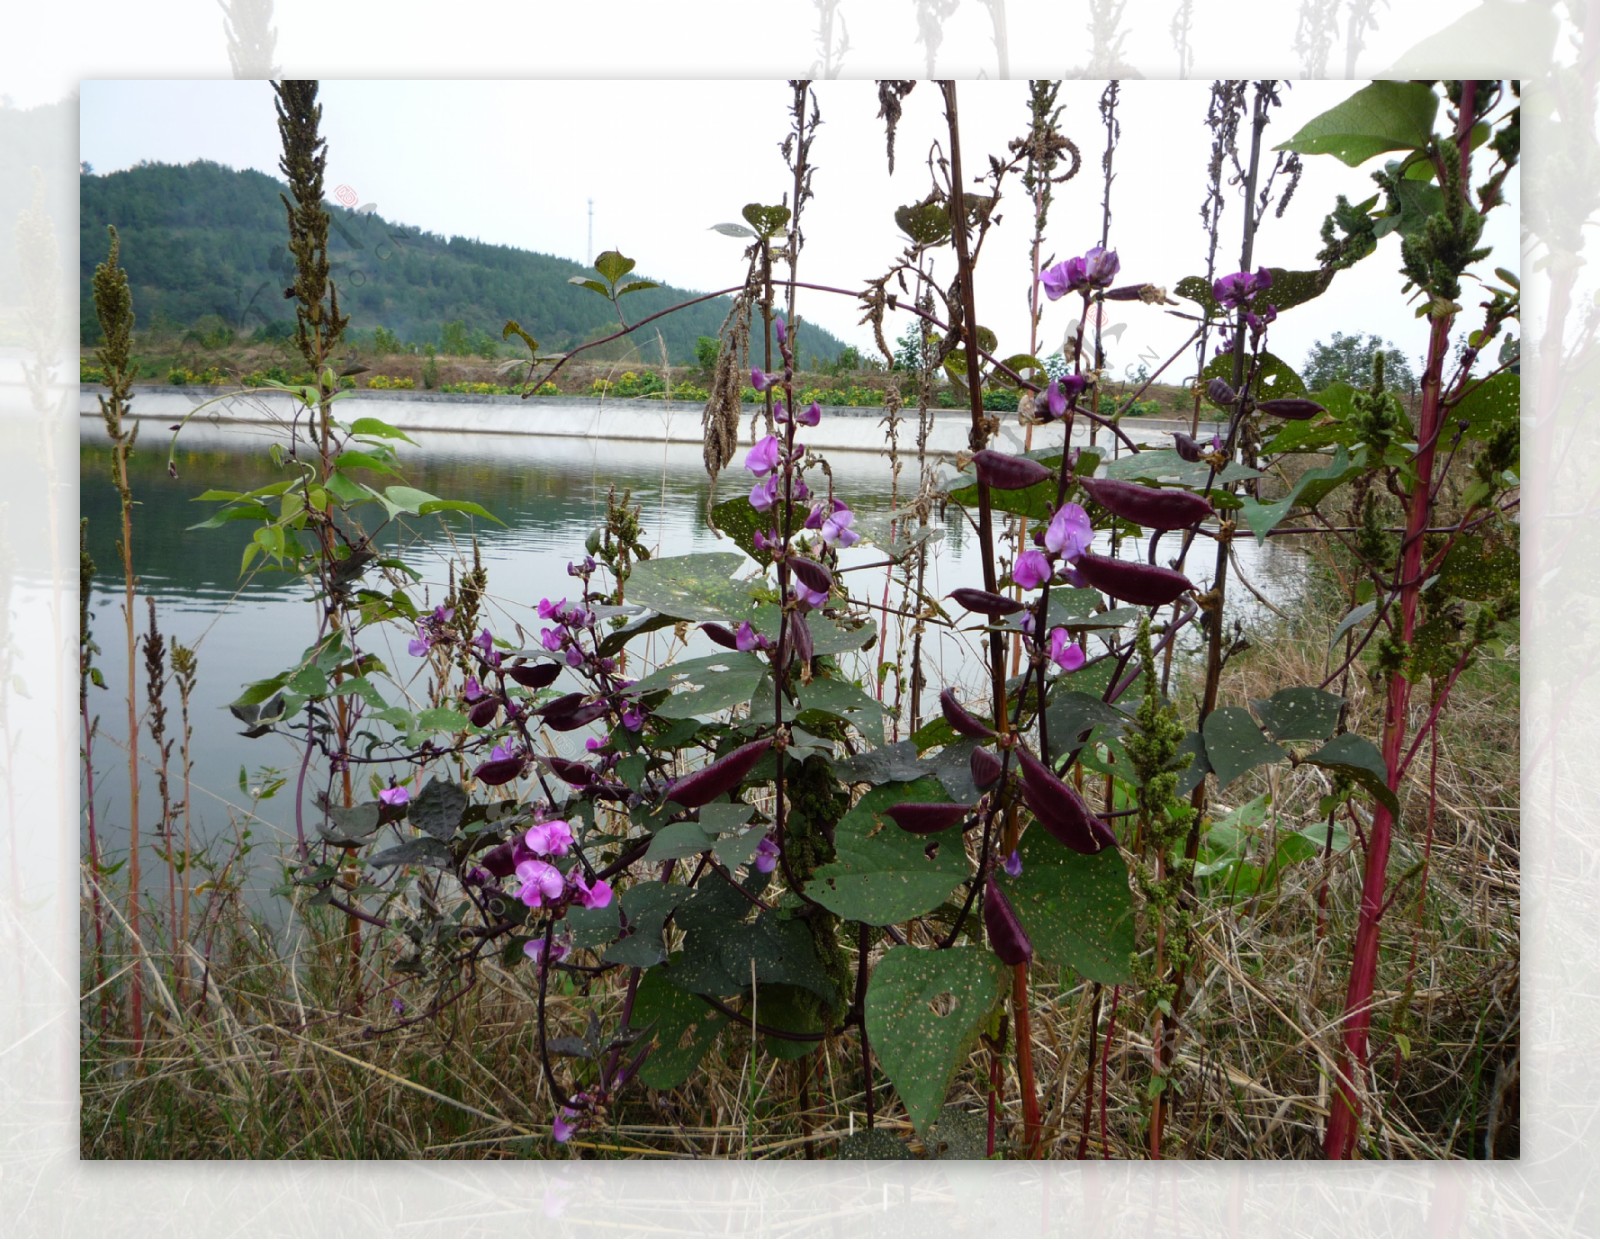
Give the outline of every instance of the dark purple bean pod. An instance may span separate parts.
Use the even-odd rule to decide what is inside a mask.
[[[960,588],[947,595],[967,610],[992,617],[1011,615],[1023,610],[1024,604],[1017,599],[972,588]]]
[[[553,662],[539,662],[541,663],[516,665],[505,670],[519,686],[531,689],[541,689],[547,687],[555,681],[560,674],[561,666]]]
[[[562,732],[571,731],[591,723],[604,716],[609,708],[604,700],[597,700],[579,707],[569,714],[557,717],[546,716],[544,724],[555,731]]]
[[[1072,785],[1062,780],[1026,749],[1018,747],[1017,756],[1022,770],[1024,802],[1044,829],[1058,842],[1078,853],[1093,854],[1115,840],[1114,832],[1095,816]]]
[[[1227,407],[1235,406],[1237,399],[1237,394],[1231,385],[1219,377],[1209,381],[1206,388],[1206,396],[1216,405]]]
[[[810,589],[819,593],[827,593],[831,591],[834,581],[832,574],[824,566],[804,557],[791,556],[788,561],[791,569],[797,578]]]
[[[942,713],[945,719],[958,734],[972,738],[985,739],[993,737],[995,733],[992,729],[963,707],[956,698],[953,690],[946,688],[941,691],[939,698]]]
[[[501,703],[499,697],[491,695],[477,702],[471,709],[469,713],[469,719],[474,726],[481,727],[488,726],[494,719],[499,711]]]
[[[986,789],[998,781],[1003,771],[1001,761],[987,749],[979,747],[973,750],[970,759],[970,769],[976,788]]]
[[[1106,557],[1084,551],[1073,565],[1087,584],[1121,601],[1140,606],[1160,606],[1171,602],[1194,587],[1185,575],[1169,568]]]
[[[557,756],[551,756],[547,760],[552,771],[565,782],[576,787],[587,787],[594,780],[594,772],[588,765],[582,762]]]
[[[804,617],[797,613],[792,615],[790,621],[795,653],[803,666],[808,666],[815,656],[814,640]]]
[[[737,786],[771,746],[771,738],[751,742],[732,751],[697,771],[677,781],[668,792],[669,799],[686,808],[698,808]]]
[[[972,459],[978,478],[991,488],[1002,490],[1015,490],[1022,489],[1053,477],[1053,472],[1034,459],[1009,455],[985,448],[975,454]]]
[[[492,759],[479,765],[474,772],[474,776],[482,783],[492,786],[503,785],[518,777],[526,766],[526,756],[515,756],[510,758]]]
[[[970,815],[971,807],[957,803],[902,803],[890,806],[881,812],[903,830],[915,834],[930,834],[944,830],[957,824]]]
[[[702,632],[716,644],[731,650],[737,650],[737,639],[735,634],[723,625],[713,622],[708,622],[700,626]]]
[[[1079,478],[1078,482],[1091,499],[1111,513],[1153,530],[1172,530],[1189,528],[1215,512],[1211,503],[1203,497],[1181,489],[1165,489],[1112,479]]]
[[[580,692],[573,692],[562,696],[540,706],[533,708],[529,713],[545,718],[547,721],[570,714],[582,706],[586,696]]]
[[[486,851],[479,859],[479,863],[492,875],[499,878],[507,877],[515,871],[515,846],[513,842],[505,842]]]
[[[1290,420],[1307,420],[1326,412],[1325,408],[1316,402],[1305,398],[1287,397],[1258,402],[1255,407],[1260,412]]]
[[[1183,460],[1190,463],[1197,463],[1203,460],[1207,453],[1207,448],[1194,438],[1183,432],[1173,432],[1174,449],[1179,457]]]
[[[984,900],[983,915],[991,949],[1003,964],[1012,967],[1028,963],[1033,957],[1033,946],[1009,900],[996,882],[991,879],[987,885]]]

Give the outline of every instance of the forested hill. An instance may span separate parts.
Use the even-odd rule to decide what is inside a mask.
[[[99,339],[90,284],[95,265],[107,255],[106,225],[116,225],[140,328],[188,329],[215,316],[240,336],[277,334],[294,319],[283,293],[292,280],[280,181],[258,172],[199,161],[186,165],[145,164],[123,172],[81,176],[81,338],[86,346]],[[444,325],[460,323],[474,342],[499,341],[505,321],[516,318],[549,351],[563,350],[618,329],[609,301],[569,282],[571,276],[595,274],[575,262],[516,248],[424,232],[331,203],[330,261],[343,309],[357,332],[383,327],[406,342],[438,345]],[[659,359],[658,328],[674,363],[692,362],[698,337],[717,334],[731,303],[719,298],[664,317],[643,330],[636,342],[647,362]],[[630,294],[622,303],[633,321],[693,295],[664,287]],[[803,356],[831,362],[844,345],[813,325],[803,336]],[[649,278],[642,268],[629,278]]]

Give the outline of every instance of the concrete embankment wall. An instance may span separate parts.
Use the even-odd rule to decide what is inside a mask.
[[[466,396],[425,392],[375,392],[358,389],[338,401],[339,416],[347,422],[362,416],[375,417],[408,432],[551,436],[699,445],[702,437],[702,403],[572,397]],[[193,421],[215,424],[283,424],[295,415],[297,404],[280,393],[220,395],[214,388],[136,387],[131,410],[133,417],[173,423],[201,408]],[[818,428],[800,428],[803,441],[810,447],[835,451],[883,452],[889,440],[882,407],[827,407]],[[937,410],[929,437],[929,451],[950,456],[967,448],[970,420],[965,411]],[[1163,445],[1179,423],[1140,417],[1123,427],[1133,439]],[[1020,450],[1023,432],[1013,415],[1001,415],[1003,430],[997,448]],[[80,394],[80,415],[99,418],[94,387],[84,386]],[[901,425],[901,449],[914,450],[914,411]],[[760,407],[746,405],[740,439],[750,441],[750,420]]]

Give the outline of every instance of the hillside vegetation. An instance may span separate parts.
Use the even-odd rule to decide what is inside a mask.
[[[100,340],[90,287],[94,266],[105,257],[107,224],[117,227],[141,330],[176,331],[195,329],[215,338],[269,340],[292,332],[293,306],[282,294],[292,281],[292,261],[284,242],[283,183],[258,172],[200,160],[186,165],[144,164],[122,172],[82,176],[80,225],[81,341],[88,346]],[[576,262],[526,250],[424,231],[330,203],[330,261],[344,311],[357,337],[383,329],[405,344],[511,355],[500,334],[507,319],[519,320],[548,350],[564,350],[617,330],[616,316],[608,301],[568,282],[591,272]],[[657,327],[673,363],[692,363],[698,338],[718,333],[731,303],[721,297],[663,317],[646,335],[652,347]],[[642,318],[693,296],[686,290],[664,286],[630,295],[631,317]],[[830,363],[845,346],[814,325],[804,332],[805,356]]]

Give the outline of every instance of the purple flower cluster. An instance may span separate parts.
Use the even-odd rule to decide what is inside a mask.
[[[408,653],[414,657],[425,657],[436,643],[449,640],[448,624],[453,619],[454,609],[441,605],[418,622],[418,635],[408,643]]]
[[[1257,294],[1270,288],[1272,284],[1272,273],[1264,267],[1253,273],[1241,271],[1218,279],[1213,283],[1212,293],[1216,301],[1226,309],[1235,309],[1251,306]]]
[[[1015,584],[1028,591],[1040,589],[1059,574],[1076,584],[1073,563],[1092,545],[1093,529],[1086,511],[1075,503],[1064,503],[1053,515],[1042,535],[1034,535],[1039,546],[1023,550],[1012,569],[1012,579]],[[1085,656],[1081,648],[1071,641],[1065,629],[1058,627],[1050,633],[1050,658],[1067,672],[1083,667]],[[1033,634],[1033,617],[1030,613],[1023,621],[1024,632]]]
[[[613,894],[610,885],[603,880],[589,881],[577,865],[565,876],[549,859],[567,855],[572,849],[574,840],[570,826],[564,819],[535,822],[513,846],[514,873],[520,885],[514,893],[530,909],[579,902],[584,908],[602,908],[609,905]]]
[[[1040,282],[1050,300],[1055,301],[1072,292],[1088,293],[1092,290],[1109,288],[1120,269],[1120,261],[1116,251],[1099,246],[1095,246],[1082,255],[1045,269],[1040,275]]]
[[[814,506],[804,524],[807,529],[820,531],[823,543],[830,547],[852,547],[860,541],[860,535],[852,529],[855,518],[854,514],[844,501],[835,498],[830,505],[820,504]]]
[[[569,606],[565,598],[555,602],[543,598],[537,608],[540,618],[556,621],[555,627],[541,629],[540,638],[543,649],[558,654],[563,653],[569,667],[581,667],[586,659],[577,635],[582,630],[592,628],[596,621],[594,613],[580,606]]]

